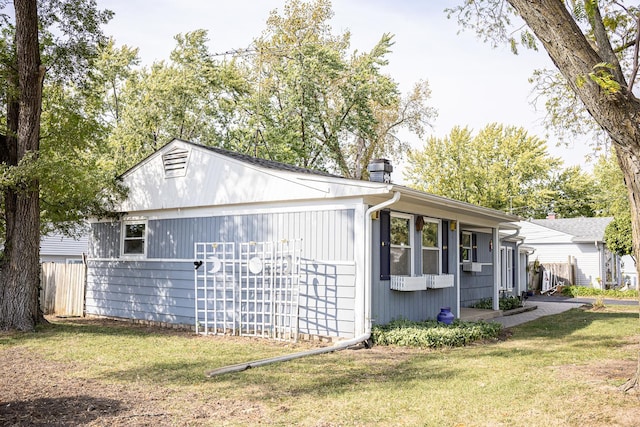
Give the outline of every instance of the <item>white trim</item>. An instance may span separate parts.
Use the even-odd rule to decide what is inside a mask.
[[[120,246],[120,258],[127,259],[145,259],[147,254],[148,232],[148,221],[145,219],[134,219],[128,218],[121,221]],[[143,251],[141,254],[133,253],[125,253],[125,240],[142,240],[143,244]],[[126,227],[129,225],[140,225],[140,224],[144,225],[143,237],[139,238],[126,238]]]
[[[437,273],[438,275],[442,274],[442,219],[432,218],[423,216],[425,223],[433,223],[437,224],[437,247],[426,247],[422,245],[423,241],[423,232],[421,231],[420,247],[421,265],[421,270],[420,274],[427,274],[424,271],[424,254],[423,256],[425,250],[432,251],[437,251],[438,253]]]
[[[121,257],[117,258],[87,258],[87,261],[98,262],[160,262],[164,263],[171,262],[186,262],[192,264],[195,258],[151,258],[129,257]],[[340,260],[322,260],[312,259],[308,260],[302,257],[302,264],[306,265],[311,264],[329,264],[339,266],[355,266],[358,264],[354,261]]]
[[[390,220],[392,223],[393,217],[397,218],[404,219],[409,221],[408,228],[408,237],[409,241],[407,246],[410,251],[410,259],[409,274],[406,276],[413,276],[417,274],[415,270],[416,243],[414,235],[415,225],[415,215],[394,211],[390,211]],[[404,248],[404,245],[394,245],[391,241],[390,244],[391,249],[396,248]]]
[[[469,250],[468,252],[469,258],[467,259],[460,257],[460,262],[462,263],[469,262],[473,262],[473,232],[465,230],[464,230],[460,232],[461,237],[465,237],[463,236],[467,235],[469,236],[469,246],[461,246],[464,244],[462,243],[464,239],[460,238],[460,245],[457,250],[463,249],[459,252],[464,252],[464,248]]]
[[[95,218],[90,220],[91,223],[110,222],[114,222],[131,219],[150,220],[189,218],[216,217],[223,216],[280,213],[310,212],[317,211],[329,211],[355,209],[365,204],[363,198],[348,198],[339,203],[334,199],[320,200],[301,202],[292,204],[287,202],[249,205],[235,205],[218,207],[212,206],[189,208],[173,208],[158,210],[142,211],[133,215],[126,214],[120,220],[112,219],[99,219]]]
[[[500,280],[501,272],[500,251],[494,247],[493,252],[492,250],[494,268],[493,269],[493,304],[492,308],[495,312],[499,310],[499,296]],[[492,237],[493,241],[497,243],[500,242],[499,237],[499,231],[498,227],[493,229]]]
[[[453,239],[449,239],[448,251],[453,250],[454,257],[453,262],[453,266],[449,265],[449,273],[452,273],[452,268],[454,265],[456,270],[455,273],[456,305],[456,314],[457,318],[461,318],[461,265],[459,245],[460,245],[460,225],[456,221],[455,229],[451,229],[451,221],[450,219],[448,233],[451,231],[455,231],[453,234]]]
[[[367,247],[369,235],[367,235],[368,223],[372,219],[366,217],[367,206],[361,204],[355,209],[354,222],[355,226],[353,231],[354,235],[353,263],[356,267],[354,284],[355,288],[354,303],[354,326],[353,335],[357,336],[366,332],[371,325],[370,310],[365,308],[367,304],[366,295],[371,292],[370,274],[363,270],[370,265],[367,261],[372,249]],[[365,226],[356,226],[361,224]],[[359,284],[365,284],[361,287]]]

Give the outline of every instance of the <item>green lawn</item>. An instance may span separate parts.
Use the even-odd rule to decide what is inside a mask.
[[[306,358],[207,379],[203,372],[221,366],[298,351],[310,347],[251,339],[223,337],[196,337],[186,332],[162,331],[127,324],[102,326],[94,322],[60,320],[32,334],[0,334],[0,358],[10,365],[15,353],[57,366],[56,372],[41,373],[92,385],[96,394],[118,389],[123,393],[136,389],[137,396],[147,396],[162,413],[167,425],[336,425],[393,426],[397,425],[484,426],[581,426],[637,425],[640,421],[637,396],[622,393],[617,389],[634,371],[640,340],[638,307],[608,307],[597,311],[572,310],[563,314],[540,319],[513,329],[507,340],[442,350],[427,350],[377,346],[372,349],[349,350]],[[115,424],[116,418],[95,418],[95,425]],[[38,382],[25,380],[25,394]],[[0,402],[11,400],[0,391]],[[118,392],[108,395],[117,402]]]

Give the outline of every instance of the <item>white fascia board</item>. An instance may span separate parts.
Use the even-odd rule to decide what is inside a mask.
[[[475,225],[491,227],[495,227],[501,224],[509,224],[519,220],[520,217],[493,209],[487,208],[434,195],[415,190],[406,187],[398,186],[393,189],[399,191],[404,194],[397,205],[417,205],[425,208],[444,218],[448,218]]]
[[[135,217],[143,217],[149,220],[154,220],[184,218],[192,218],[222,216],[296,212],[329,211],[352,209],[356,209],[364,203],[363,198],[348,198],[350,199],[307,201],[268,203],[258,203],[238,205],[212,206],[176,208],[130,212],[125,213],[122,218],[124,220]]]

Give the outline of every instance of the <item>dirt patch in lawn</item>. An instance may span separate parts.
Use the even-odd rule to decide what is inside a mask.
[[[171,389],[115,384],[80,378],[74,375],[78,369],[73,363],[61,363],[47,360],[22,347],[13,347],[0,352],[0,364],[3,368],[0,392],[0,426],[144,426],[199,425],[204,420],[219,420],[221,424],[229,420],[242,424],[258,424],[262,415],[262,407],[249,402],[199,396],[191,400]]]
[[[226,424],[230,421],[244,425],[259,424],[264,412],[262,407],[254,402],[238,401],[222,397],[205,395],[187,396],[179,391],[165,387],[131,383],[121,384],[84,378],[78,374],[83,371],[82,365],[72,362],[56,362],[40,356],[31,349],[20,346],[6,347],[0,351],[0,426],[196,426],[213,420],[220,425]],[[78,323],[112,327],[137,328],[157,334],[178,334],[184,338],[189,336],[189,332],[104,319],[65,319],[65,323]]]

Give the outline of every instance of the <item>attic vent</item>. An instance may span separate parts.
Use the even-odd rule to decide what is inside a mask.
[[[178,177],[185,175],[188,162],[189,154],[189,150],[184,149],[180,148],[175,148],[162,156],[165,178]]]

